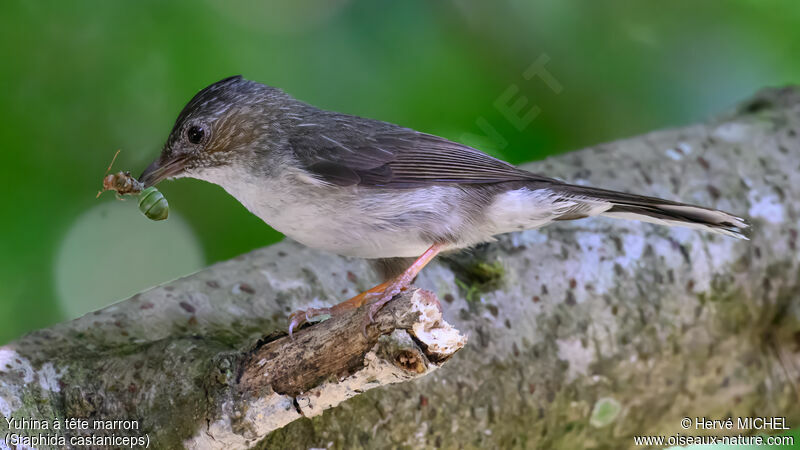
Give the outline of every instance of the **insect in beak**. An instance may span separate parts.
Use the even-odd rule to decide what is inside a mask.
[[[156,221],[167,219],[169,212],[169,205],[162,193],[152,186],[145,188],[143,183],[131,177],[129,172],[119,172],[115,174],[108,174],[120,151],[118,150],[109,166],[103,179],[103,190],[98,192],[97,197],[107,190],[116,191],[118,199],[127,194],[139,195],[138,205],[141,212],[150,219]],[[144,172],[147,172],[152,169],[151,174],[157,172],[161,168],[155,168],[153,164]],[[158,174],[149,176],[162,176]]]
[[[156,221],[167,219],[169,212],[169,206],[167,201],[163,194],[154,187],[151,186],[143,190],[140,195],[138,205],[141,212],[150,219]]]

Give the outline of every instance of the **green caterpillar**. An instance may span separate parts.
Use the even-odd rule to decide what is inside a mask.
[[[140,192],[138,204],[140,211],[147,217],[152,220],[157,221],[168,219],[169,209],[169,205],[163,194],[154,187],[149,187]]]

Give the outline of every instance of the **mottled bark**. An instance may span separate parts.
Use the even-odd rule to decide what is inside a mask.
[[[697,125],[647,134],[530,164],[526,169],[576,182],[716,207],[750,219],[755,227],[750,242],[692,230],[605,219],[558,223],[543,229],[511,234],[473,251],[440,258],[423,271],[416,284],[438,295],[448,321],[471,337],[469,344],[442,368],[417,380],[365,392],[314,418],[294,421],[258,442],[273,411],[302,409],[318,413],[316,393],[286,374],[269,389],[254,376],[238,378],[233,369],[243,360],[230,357],[248,349],[265,333],[285,328],[287,314],[294,309],[332,304],[376,283],[365,262],[314,251],[292,242],[278,243],[149,291],[78,320],[34,333],[0,349],[0,413],[17,417],[94,417],[114,411],[117,417],[138,417],[164,447],[250,445],[262,448],[472,447],[613,448],[633,446],[632,435],[689,433],[679,425],[682,417],[785,416],[789,425],[800,426],[800,403],[796,387],[800,374],[800,267],[797,246],[800,206],[800,93],[793,89],[767,90],[723,117]],[[428,349],[404,331],[387,335],[387,349]],[[415,360],[372,346],[359,367],[370,367],[373,357],[392,362]],[[255,403],[252,398],[271,398],[272,393],[294,396],[303,391],[292,404]],[[234,395],[241,380],[255,383],[250,395]]]
[[[171,292],[184,292],[164,285],[163,299],[146,293],[69,323],[34,333],[0,349],[0,412],[6,419],[0,423],[1,434],[62,436],[69,440],[77,436],[118,434],[145,438],[153,448],[247,448],[274,430],[302,417],[313,417],[351,397],[375,388],[428,375],[463,347],[467,339],[442,320],[440,303],[432,293],[416,289],[408,290],[376,314],[374,322],[365,328],[365,311],[352,311],[296,331],[291,339],[282,330],[262,337],[253,329],[243,331],[235,320],[218,322],[212,297],[195,294],[174,302]],[[91,425],[85,430],[52,430],[55,422],[65,423],[71,419],[132,420],[138,424],[135,430],[100,430]],[[171,315],[172,331],[136,326],[131,320]],[[249,284],[233,284],[230,293],[254,293]],[[220,289],[224,276],[205,283],[205,288]],[[28,443],[12,437],[0,444]],[[228,307],[235,315],[245,311]],[[34,448],[48,447],[39,441]]]

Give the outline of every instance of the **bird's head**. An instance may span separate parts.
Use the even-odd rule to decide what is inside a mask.
[[[218,81],[196,94],[180,113],[159,157],[146,168],[139,179],[147,187],[155,185],[164,179],[186,177],[204,178],[204,174],[215,169],[230,167],[242,167],[253,162],[260,152],[267,151],[270,146],[267,141],[275,137],[280,120],[276,119],[275,106],[288,97],[283,92],[265,85],[235,76]]]

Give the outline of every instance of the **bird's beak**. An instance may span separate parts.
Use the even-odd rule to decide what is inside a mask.
[[[165,161],[160,158],[157,159],[146,168],[139,178],[139,181],[144,184],[145,188],[148,187],[154,186],[164,179],[178,175],[183,170],[185,166],[186,157],[182,155]]]

